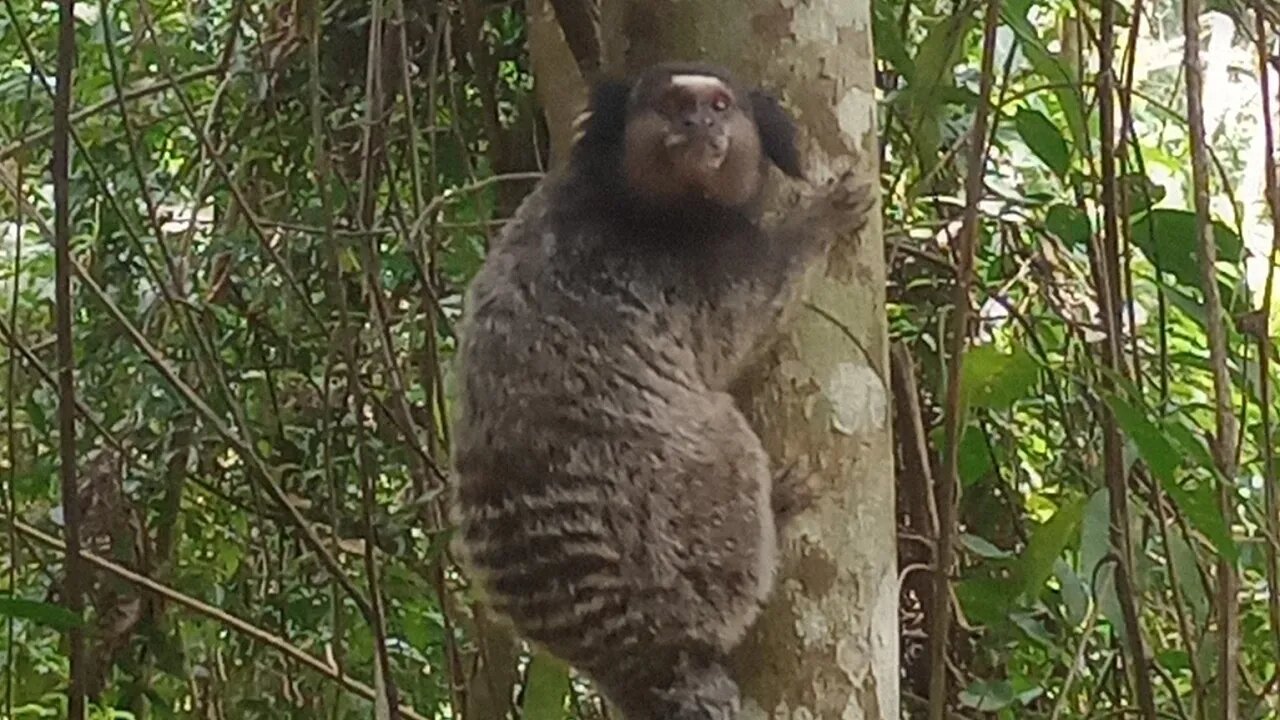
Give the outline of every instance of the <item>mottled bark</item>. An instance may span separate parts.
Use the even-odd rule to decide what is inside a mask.
[[[751,418],[770,452],[782,465],[797,460],[810,471],[819,494],[817,505],[798,519],[785,538],[786,559],[775,598],[739,655],[737,673],[745,689],[744,719],[785,718],[897,720],[898,716],[898,601],[883,253],[878,220],[860,235],[838,245],[825,268],[816,274],[809,297],[813,306],[798,313],[768,375],[745,391]],[[603,4],[605,70],[632,70],[665,59],[701,59],[728,65],[744,78],[775,89],[801,125],[807,174],[820,183],[851,167],[871,179],[878,176],[869,0],[815,0],[807,4],[772,0],[622,0]]]
[[[527,0],[527,23],[531,61],[535,79],[535,92],[547,124],[550,141],[550,167],[556,167],[566,160],[571,142],[573,121],[586,106],[586,83],[555,14],[552,4],[549,0]]]

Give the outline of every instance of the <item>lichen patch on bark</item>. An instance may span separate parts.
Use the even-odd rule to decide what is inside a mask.
[[[852,362],[842,362],[833,367],[823,386],[832,407],[832,429],[846,435],[857,435],[883,429],[887,420],[888,404],[885,387],[878,375],[864,364]]]
[[[843,133],[853,138],[860,138],[875,129],[876,123],[876,107],[874,95],[861,87],[852,86],[844,89],[835,107],[835,113],[840,128]]]

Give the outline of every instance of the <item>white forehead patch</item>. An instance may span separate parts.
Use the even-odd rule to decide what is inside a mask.
[[[695,91],[703,91],[719,89],[726,89],[724,81],[719,78],[712,75],[698,74],[673,74],[670,78],[671,85],[680,87]]]

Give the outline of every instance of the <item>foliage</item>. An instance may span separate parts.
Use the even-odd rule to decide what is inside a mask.
[[[1267,496],[1263,449],[1276,438],[1258,410],[1262,389],[1257,352],[1276,352],[1274,339],[1259,343],[1246,322],[1228,323],[1233,409],[1242,424],[1239,475],[1222,477],[1207,439],[1215,427],[1195,212],[1190,200],[1190,148],[1182,81],[1179,4],[1149,3],[1140,18],[1120,8],[1118,60],[1122,144],[1117,155],[1126,377],[1116,379],[1107,369],[1095,267],[1105,249],[1097,87],[1094,83],[1098,11],[1072,3],[1004,2],[998,30],[992,142],[980,217],[976,302],[981,315],[963,377],[969,427],[960,444],[962,560],[956,589],[963,626],[952,640],[956,710],[1002,717],[1101,717],[1111,709],[1138,707],[1125,669],[1126,633],[1141,632],[1152,655],[1157,710],[1171,717],[1205,717],[1219,702],[1217,559],[1239,562],[1241,717],[1273,717],[1277,638],[1266,600],[1277,578],[1269,574],[1265,517],[1277,509]],[[917,405],[939,443],[945,368],[939,317],[950,311],[950,257],[964,196],[961,187],[978,86],[980,8],[971,5],[962,20],[946,2],[877,3],[876,42],[890,78],[883,118],[890,214],[891,320],[895,335],[910,347],[924,381],[921,398],[899,398],[899,407]],[[1236,74],[1206,97],[1215,169],[1213,227],[1222,293],[1231,319],[1248,317],[1269,281],[1270,221],[1261,187],[1261,121],[1251,16],[1209,16],[1208,70],[1229,65]],[[1108,529],[1111,517],[1102,445],[1108,414],[1123,433],[1139,629],[1125,626]],[[928,653],[904,634],[906,705],[927,705]],[[917,572],[904,585],[904,608],[922,608],[906,625],[924,627],[932,596],[928,574]],[[903,568],[930,561],[918,543],[902,543]],[[1219,510],[1218,488],[1226,483],[1230,514]],[[939,73],[955,86],[939,93]],[[909,533],[931,532],[904,519]],[[921,499],[900,491],[904,504]]]
[[[439,470],[447,440],[447,365],[461,292],[481,257],[501,183],[462,188],[522,166],[486,149],[498,134],[534,138],[521,16],[513,8],[476,5],[474,18],[451,6],[383,4],[382,54],[372,56],[383,84],[373,125],[366,125],[369,5],[343,2],[326,7],[315,60],[309,56],[314,5],[280,2],[157,5],[78,3],[75,149],[72,183],[74,253],[102,292],[76,284],[77,393],[89,413],[79,420],[82,494],[94,551],[189,597],[203,600],[372,686],[378,642],[352,599],[328,574],[318,552],[331,553],[351,577],[363,576],[366,550],[379,568],[377,590],[384,598],[392,676],[404,702],[428,717],[449,717],[454,675],[475,661],[468,639],[465,585],[447,563],[445,528],[438,517]],[[3,88],[2,114],[6,187],[19,184],[25,208],[19,222],[6,222],[3,262],[5,345],[31,358],[8,363],[8,472],[20,522],[57,531],[56,395],[41,373],[52,368],[52,263],[47,165],[51,70],[56,50],[52,4],[13,0],[5,5]],[[369,717],[371,704],[272,648],[170,599],[162,601],[109,574],[94,572],[89,623],[97,704],[136,716]],[[15,631],[5,646],[15,718],[56,712],[67,663],[57,629],[60,555],[24,536],[5,552],[13,598],[0,605]],[[312,546],[270,490],[274,483],[320,542]],[[3,200],[7,218],[19,211],[11,191]],[[401,93],[406,70],[413,107]]]
[[[92,552],[160,583],[164,596],[94,565],[87,621],[98,717],[370,717],[372,702],[326,667],[376,689],[378,654],[385,651],[401,701],[425,718],[453,718],[482,701],[491,663],[519,662],[514,692],[528,720],[600,717],[595,701],[560,665],[541,656],[483,657],[491,631],[472,613],[469,587],[450,562],[439,472],[447,452],[453,322],[489,237],[529,185],[507,174],[538,169],[544,150],[519,3],[329,3],[258,0],[128,4],[79,2],[72,189],[73,250],[85,273],[74,294],[80,496]],[[1239,563],[1241,718],[1274,717],[1280,634],[1267,610],[1275,585],[1264,451],[1276,441],[1258,406],[1273,379],[1260,375],[1258,353],[1277,349],[1248,330],[1268,270],[1270,227],[1263,201],[1256,69],[1247,14],[1212,16],[1209,71],[1222,70],[1210,102],[1219,280],[1230,317],[1232,400],[1241,425],[1240,473],[1222,478],[1208,440],[1215,426],[1191,182],[1178,5],[1168,0],[1118,8],[1122,147],[1117,153],[1126,375],[1107,371],[1094,268],[1104,227],[1096,72],[1099,3],[1006,0],[999,19],[992,141],[979,217],[977,322],[961,379],[967,422],[959,442],[962,491],[952,705],[966,716],[1096,718],[1134,706],[1123,658],[1125,633],[1140,632],[1150,649],[1159,710],[1173,717],[1206,717],[1218,698],[1218,558]],[[78,621],[59,606],[63,555],[46,540],[60,528],[53,339],[52,211],[48,167],[56,8],[33,0],[7,0],[0,16],[0,208],[0,341],[5,347],[5,526],[0,574],[5,717],[57,717],[62,711],[68,652],[60,632]],[[896,397],[895,412],[920,415],[931,447],[899,446],[905,708],[927,702],[927,653],[918,641],[930,608],[928,500],[913,474],[939,475],[953,240],[960,225],[967,139],[980,98],[981,4],[888,0],[872,2],[879,68],[891,332],[915,360],[920,397]],[[1139,628],[1126,626],[1108,531],[1111,515],[1102,450],[1108,417],[1123,432]],[[383,599],[387,640],[382,643],[352,594]],[[336,557],[352,587],[335,582],[324,555]],[[255,637],[220,612],[258,628]],[[1232,512],[1217,505],[1225,483]]]

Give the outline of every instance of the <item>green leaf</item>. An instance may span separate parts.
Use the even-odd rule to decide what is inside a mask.
[[[83,624],[83,619],[60,605],[45,602],[7,596],[0,596],[0,616],[4,616],[27,620],[60,631],[64,632]]]
[[[983,407],[993,410],[1006,409],[1025,396],[1038,379],[1039,366],[1031,355],[1021,346],[1007,354],[990,345],[982,345],[972,349],[966,354],[962,375],[962,389],[969,407]]]
[[[1205,535],[1215,547],[1219,554],[1234,562],[1239,559],[1239,550],[1231,534],[1226,520],[1219,511],[1215,486],[1211,483],[1203,483],[1190,491],[1174,482],[1161,483],[1166,492],[1182,512],[1192,527]]]
[[[1100,615],[1109,622],[1122,642],[1128,635],[1128,629],[1116,586],[1115,573],[1117,566],[1114,561],[1108,561],[1103,564],[1096,574],[1097,580],[1096,594]]]
[[[1045,647],[1057,651],[1061,651],[1056,639],[1048,630],[1035,612],[1022,611],[1012,613],[1010,618],[1014,625],[1020,629],[1028,638]]]
[[[920,44],[915,55],[915,68],[901,99],[907,103],[908,127],[916,144],[916,150],[924,172],[930,172],[937,163],[937,153],[941,140],[942,101],[939,91],[954,86],[954,68],[962,57],[966,36],[977,26],[973,14],[967,12],[950,15],[935,24]]]
[[[1055,563],[1076,534],[1082,520],[1085,504],[1081,498],[1066,503],[1045,523],[1035,528],[1018,564],[1018,575],[1021,592],[1029,597],[1036,598],[1053,571]]]
[[[1020,42],[1023,53],[1035,71],[1047,80],[1055,88],[1053,92],[1064,114],[1074,145],[1082,148],[1088,140],[1082,97],[1078,85],[1079,81],[1074,72],[1050,51],[1041,36],[1041,32],[1028,19],[1034,0],[1006,0],[1001,12],[1002,22],[1014,33]]]
[[[1086,247],[1093,232],[1088,215],[1080,209],[1073,206],[1062,204],[1056,204],[1050,207],[1046,220],[1046,227],[1049,232],[1056,236],[1069,246],[1079,248]]]
[[[1115,585],[1115,563],[1111,557],[1112,549],[1110,537],[1110,501],[1108,489],[1102,487],[1092,495],[1086,507],[1081,530],[1080,548],[1081,564],[1081,579],[1092,588],[1099,615],[1108,621],[1123,639],[1125,632],[1124,621]],[[1136,528],[1141,522],[1139,518],[1131,518],[1131,533],[1136,533]]]
[[[959,446],[959,462],[958,471],[962,486],[967,488],[980,483],[994,467],[991,450],[980,427],[971,423],[963,426]],[[945,427],[940,424],[929,433],[933,445],[939,448],[945,448]]]
[[[970,423],[963,429],[959,451],[959,465],[958,470],[962,486],[967,488],[972,486],[984,479],[994,466],[990,451],[983,433],[979,428]],[[945,428],[939,428],[944,431],[938,435],[939,446],[945,434]]]
[[[1067,611],[1067,618],[1077,627],[1083,623],[1087,618],[1089,606],[1089,597],[1083,582],[1070,565],[1061,559],[1056,559],[1054,563],[1054,573],[1060,583],[1063,602]]]
[[[1134,407],[1124,399],[1116,395],[1106,397],[1106,402],[1121,429],[1132,439],[1140,454],[1154,475],[1164,483],[1171,483],[1175,481],[1182,455],[1178,453],[1163,431],[1147,417],[1144,411]]]
[[[1146,176],[1138,173],[1130,173],[1119,178],[1119,183],[1127,192],[1131,213],[1136,214],[1147,210],[1164,199],[1167,194],[1163,186],[1158,184]]]
[[[1009,591],[1007,580],[981,577],[963,579],[955,587],[956,597],[965,613],[970,619],[980,624],[995,625],[1008,621],[1008,613],[1013,601],[1013,595]]]
[[[891,65],[895,71],[910,82],[915,73],[915,67],[901,32],[898,18],[893,4],[882,2],[873,5],[873,37],[876,54]]]
[[[1184,601],[1190,605],[1193,617],[1198,627],[1207,621],[1210,610],[1210,601],[1200,574],[1198,560],[1195,552],[1181,532],[1175,532],[1169,531],[1169,552],[1170,568],[1176,575],[1177,584],[1181,591]]]
[[[970,13],[950,15],[938,21],[929,31],[916,52],[915,73],[910,79],[915,86],[922,91],[929,92],[938,87],[951,86],[954,82],[953,69],[962,57],[967,35],[976,25],[974,16]]]
[[[1201,677],[1212,677],[1219,665],[1220,650],[1219,632],[1215,629],[1206,631],[1201,638],[1194,660]]]
[[[976,681],[959,693],[959,699],[962,705],[980,712],[994,712],[1002,709],[1012,704],[1015,700],[1015,695],[1012,685],[1006,681]]]
[[[1181,671],[1190,669],[1190,656],[1186,650],[1182,649],[1168,649],[1157,653],[1156,658],[1161,667],[1169,671]]]
[[[1211,453],[1204,439],[1196,434],[1190,420],[1184,415],[1165,424],[1165,431],[1173,442],[1179,447],[1186,458],[1193,461],[1196,467],[1216,473],[1216,466]]]
[[[1013,557],[1013,553],[1000,548],[983,538],[969,533],[961,533],[959,538],[964,547],[980,557],[991,559],[1004,559]]]
[[[425,608],[416,608],[415,611],[405,612],[402,617],[402,624],[405,637],[412,646],[421,648],[429,646],[439,638],[440,630],[437,624],[429,617]]]
[[[1070,166],[1071,152],[1066,141],[1055,125],[1042,113],[1031,108],[1023,107],[1018,110],[1014,118],[1015,128],[1023,140],[1035,155],[1060,177],[1066,174]]]
[[[1132,216],[1131,223],[1133,241],[1157,268],[1174,276],[1182,286],[1200,288],[1200,266],[1196,233],[1196,216],[1194,212],[1178,209],[1160,208]],[[1221,221],[1213,221],[1212,226],[1219,261],[1237,263],[1241,260],[1243,244],[1240,238],[1231,228]]]
[[[1043,696],[1045,692],[1045,688],[1041,685],[1033,684],[1025,677],[1014,677],[1014,686],[1017,693],[1016,699],[1019,704],[1024,705],[1028,705]]]
[[[1096,491],[1089,498],[1082,523],[1080,547],[1081,563],[1080,567],[1083,580],[1091,587],[1094,582],[1094,576],[1098,566],[1111,551],[1109,531],[1110,523],[1110,501],[1107,489],[1103,488]]]
[[[570,688],[569,669],[563,662],[540,651],[532,659],[529,666],[523,710],[524,720],[563,720],[566,716],[565,700]]]

